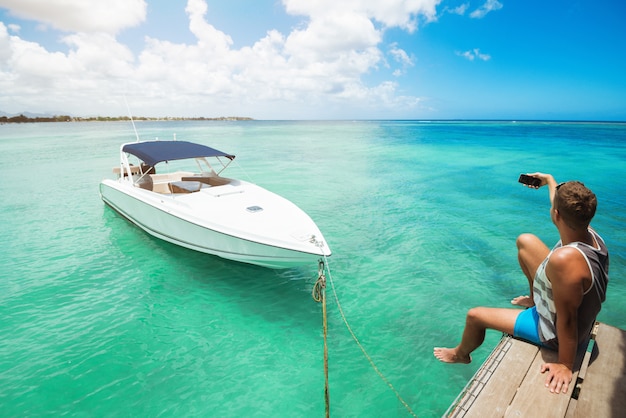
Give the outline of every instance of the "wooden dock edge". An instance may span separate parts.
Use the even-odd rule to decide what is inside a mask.
[[[579,351],[573,378],[567,394],[552,394],[544,387],[545,376],[538,371],[542,363],[557,361],[557,352],[538,347],[505,334],[489,356],[445,413],[445,417],[463,418],[476,417],[556,417],[579,418],[592,416],[597,417],[618,417],[626,411],[626,331],[600,323],[596,323],[589,344]]]

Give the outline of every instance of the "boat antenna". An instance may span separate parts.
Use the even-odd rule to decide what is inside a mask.
[[[137,142],[141,142],[140,141],[138,134],[130,108],[125,95],[124,94],[124,99],[127,109],[130,119],[132,125],[136,136]]]

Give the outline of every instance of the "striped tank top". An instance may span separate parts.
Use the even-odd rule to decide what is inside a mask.
[[[602,238],[594,231],[589,229],[598,246],[597,248],[581,242],[571,243],[565,246],[576,248],[584,257],[591,273],[591,285],[585,290],[582,302],[578,309],[578,330],[579,342],[584,341],[588,336],[595,322],[597,316],[605,299],[608,282],[609,257],[607,248]],[[533,284],[533,296],[539,318],[539,335],[543,343],[554,348],[558,347],[556,331],[556,310],[552,292],[552,285],[546,274],[545,270],[550,257],[556,250],[563,247],[560,240],[539,267],[536,273]]]

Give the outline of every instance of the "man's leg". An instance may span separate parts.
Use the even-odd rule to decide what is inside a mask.
[[[532,234],[522,234],[517,238],[516,243],[518,250],[518,258],[520,266],[528,281],[530,291],[529,295],[521,296],[514,298],[510,303],[525,307],[530,307],[534,306],[533,297],[533,281],[537,270],[543,261],[548,255],[550,250],[538,237]]]
[[[466,323],[461,342],[456,348],[434,348],[434,356],[443,362],[452,363],[471,363],[471,358],[470,354],[483,343],[485,337],[486,329],[492,329],[507,333],[512,335],[517,317],[522,311],[518,309],[476,307],[467,312]]]

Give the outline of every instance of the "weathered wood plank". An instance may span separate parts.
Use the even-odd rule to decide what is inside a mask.
[[[520,386],[515,397],[507,409],[504,415],[506,417],[561,417],[565,416],[577,376],[577,372],[575,372],[567,393],[563,394],[555,394],[550,392],[545,386],[546,375],[540,373],[541,364],[556,362],[558,358],[557,352],[545,349],[541,349],[539,354],[529,367],[528,374]]]
[[[481,407],[471,411],[473,413],[465,415],[468,417],[502,417],[504,414],[508,405],[514,397],[518,388],[522,384],[528,373],[528,366],[539,353],[538,347],[510,338],[509,342],[511,346],[490,379],[485,386],[481,394],[480,401],[475,404]]]
[[[626,413],[626,331],[603,324],[600,324],[597,332],[596,343],[598,351],[597,357],[592,358],[581,385],[580,392],[574,413],[575,417],[585,418],[590,417],[606,418],[611,417],[623,417]]]
[[[591,338],[587,345],[579,372],[578,373],[578,378],[573,383],[575,387],[564,418],[574,418],[577,405],[578,396],[580,392],[581,384],[586,375],[591,358],[593,350],[595,346],[595,339],[599,325],[596,321],[591,333]]]
[[[527,374],[528,366],[538,354],[539,349],[533,345],[525,343],[505,335],[499,344],[476,374],[466,389],[464,394],[457,404],[457,406],[449,416],[470,418],[475,417],[502,417],[507,407],[513,398],[519,386]]]
[[[626,413],[626,331],[599,323],[595,329],[595,343],[598,349],[592,353],[593,341],[588,348],[582,347],[578,354],[572,382],[567,394],[552,394],[545,386],[546,375],[540,373],[540,368],[543,363],[557,362],[557,352],[545,349],[539,350],[536,346],[505,336],[477,372],[453,406],[448,417],[551,417],[584,418],[593,417],[603,418],[624,417]]]

